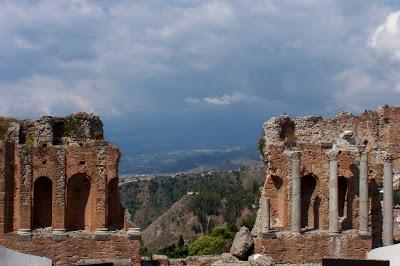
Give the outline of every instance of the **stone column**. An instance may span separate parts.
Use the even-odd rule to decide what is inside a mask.
[[[359,225],[359,234],[360,234],[364,235],[369,234],[368,219],[368,173],[367,156],[366,152],[362,152],[361,155],[360,159],[359,174],[359,206],[360,210]]]
[[[339,231],[338,228],[339,223],[338,222],[338,152],[336,151],[331,151],[328,155],[330,160],[329,165],[330,172],[329,185],[329,232],[332,233],[336,233]]]
[[[261,210],[261,231],[262,233],[266,233],[270,232],[270,200],[268,197],[262,196],[261,197],[261,202],[260,206]]]
[[[393,244],[393,175],[392,160],[393,160],[391,156],[388,155],[383,158],[384,162],[383,165],[384,169],[384,185],[383,206],[384,210],[383,211],[383,245],[387,246]]]
[[[292,213],[291,217],[292,227],[292,231],[300,233],[301,231],[301,188],[300,165],[300,159],[301,153],[298,151],[294,151],[291,155],[291,162],[292,170],[291,168],[292,188]]]

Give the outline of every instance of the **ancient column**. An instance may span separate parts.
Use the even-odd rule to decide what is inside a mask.
[[[391,156],[388,155],[383,158],[384,184],[383,207],[384,208],[383,213],[383,245],[393,245],[393,177],[392,160]]]
[[[291,168],[292,188],[292,217],[291,215],[292,223],[292,231],[300,233],[301,229],[301,188],[300,165],[300,159],[301,153],[298,151],[294,151],[291,155],[291,162],[292,170]]]
[[[359,174],[359,210],[360,208],[359,215],[360,213],[359,220],[359,233],[362,234],[368,234],[369,232],[368,221],[368,173],[367,156],[366,152],[362,152],[361,155],[360,159]]]
[[[266,233],[270,232],[270,200],[268,197],[262,196],[261,197],[260,207],[261,209],[261,231],[262,233]]]
[[[338,231],[338,155],[337,151],[332,151],[328,154],[330,162],[329,165],[330,172],[329,185],[329,232],[333,233],[337,233]]]

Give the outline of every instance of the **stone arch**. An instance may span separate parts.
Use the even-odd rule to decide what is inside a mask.
[[[318,195],[318,185],[319,181],[317,177],[313,174],[309,174],[301,177],[301,227],[305,227],[311,229],[318,229],[320,226],[320,213],[321,199]]]
[[[124,224],[124,210],[120,202],[118,184],[118,178],[112,178],[108,183],[108,210],[107,221],[108,227],[110,230],[114,230],[123,228]]]
[[[280,177],[275,175],[271,175],[268,179],[266,189],[266,194],[270,199],[270,204],[271,226],[275,228],[284,228],[286,221],[286,192],[284,182]]]
[[[94,217],[94,193],[93,188],[90,177],[85,174],[80,173],[74,175],[68,179],[67,186],[67,208],[66,212],[67,230],[88,230],[92,229],[92,225]]]
[[[33,228],[41,228],[48,227],[52,226],[52,182],[49,178],[45,176],[41,176],[35,180],[34,184],[33,207]]]

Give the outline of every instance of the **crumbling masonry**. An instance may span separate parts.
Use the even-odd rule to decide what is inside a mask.
[[[358,116],[347,113],[341,113],[336,117],[330,119],[314,116],[291,118],[286,115],[272,118],[264,124],[264,135],[260,144],[266,168],[266,179],[263,189],[256,225],[252,232],[255,236],[255,252],[272,256],[277,263],[297,263],[320,262],[324,257],[357,258],[365,258],[366,252],[377,246],[393,244],[393,229],[392,198],[393,170],[397,174],[400,170],[400,107],[384,106],[375,111],[366,111]],[[379,190],[382,183],[384,184],[383,211],[379,198]]]
[[[78,113],[65,117],[55,117],[45,116],[33,121],[2,118],[0,122],[0,200],[0,244],[18,251],[48,257],[60,265],[75,263],[81,259],[130,259],[134,265],[140,263],[140,247],[139,232],[132,230],[127,234],[123,229],[129,227],[124,218],[124,210],[120,204],[118,194],[118,166],[120,153],[117,147],[105,141],[103,137],[103,126],[99,117],[82,113]]]

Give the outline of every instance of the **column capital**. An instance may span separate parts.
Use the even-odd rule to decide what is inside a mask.
[[[378,163],[383,164],[391,164],[394,159],[394,157],[389,153],[385,151],[379,150],[378,151],[374,151],[373,154],[375,157]]]
[[[326,154],[328,157],[330,161],[334,161],[338,160],[338,158],[339,152],[336,150],[328,150],[330,151],[326,152]]]
[[[301,157],[301,152],[299,151],[291,151],[290,155],[290,159],[293,161],[294,160],[299,161]]]
[[[366,162],[367,160],[367,153],[365,151],[361,151],[363,152],[360,152],[360,161]]]
[[[384,164],[391,164],[393,162],[394,158],[391,154],[385,152],[382,157],[382,160]]]

